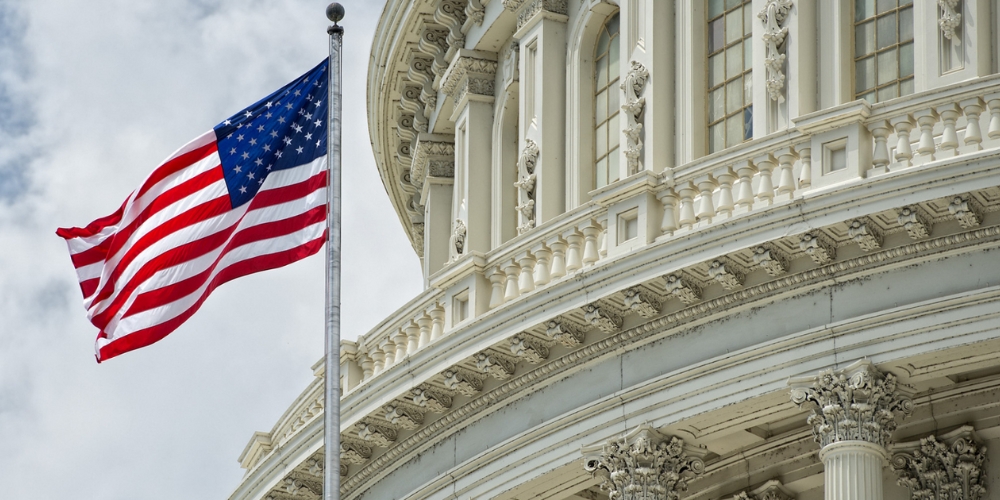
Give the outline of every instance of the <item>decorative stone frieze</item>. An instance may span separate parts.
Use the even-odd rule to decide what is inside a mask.
[[[666,290],[669,295],[677,298],[687,305],[691,305],[701,300],[701,288],[692,281],[685,278],[678,274],[671,274],[664,277]]]
[[[444,384],[448,389],[453,390],[463,395],[470,397],[474,396],[482,390],[484,380],[481,376],[465,369],[458,367],[454,367],[442,373],[444,380]]]
[[[372,456],[372,448],[363,442],[351,439],[344,439],[342,435],[340,446],[340,453],[341,461],[359,465],[364,463]]]
[[[659,299],[646,291],[638,287],[632,287],[623,291],[624,303],[627,310],[640,315],[645,318],[651,318],[658,314],[661,307]]]
[[[754,248],[753,259],[755,264],[761,267],[769,275],[775,277],[779,276],[787,271],[789,267],[789,260],[785,253],[772,244],[765,244]]]
[[[574,347],[580,345],[584,339],[584,333],[574,325],[561,320],[550,320],[546,325],[546,334],[553,340],[567,347]]]
[[[810,232],[801,236],[800,243],[800,249],[810,257],[813,262],[819,265],[825,265],[833,261],[836,255],[836,246],[826,236],[818,232]]]
[[[874,222],[867,218],[861,218],[850,221],[848,225],[848,234],[864,251],[869,252],[877,250],[882,247],[883,239],[883,235],[880,229],[876,226]]]
[[[912,412],[912,401],[899,393],[895,375],[883,374],[867,360],[860,360],[845,368],[838,370],[828,369],[815,376],[790,379],[792,401],[799,406],[814,404],[813,414],[806,421],[812,426],[815,439],[823,447],[842,441],[863,441],[885,448],[889,442],[891,433],[896,429],[896,414],[907,415]]]
[[[509,358],[494,352],[487,351],[476,355],[476,366],[480,371],[493,377],[499,380],[507,380],[514,374],[515,368],[515,363]]]
[[[916,205],[912,205],[900,208],[897,212],[898,214],[898,223],[904,228],[911,239],[917,240],[929,237],[933,227],[933,224],[930,218],[923,209]]]
[[[961,45],[961,37],[957,35],[957,31],[961,24],[961,14],[957,9],[960,0],[938,0],[938,4],[940,8],[940,15],[938,23],[943,36],[947,39],[951,40],[954,45]]]
[[[517,12],[518,16],[517,21],[517,29],[519,30],[536,15],[543,11],[546,11],[554,14],[565,15],[568,13],[568,4],[567,0],[504,0],[503,4],[506,9],[513,12]]]
[[[783,25],[793,4],[792,0],[767,0],[764,8],[757,14],[764,26],[764,32],[762,36],[765,46],[766,88],[771,99],[780,102],[784,101],[783,91],[785,79],[783,68],[786,56],[783,52],[784,44],[789,29]]]
[[[582,309],[584,313],[585,320],[592,326],[597,328],[605,333],[614,333],[620,329],[623,321],[622,316],[616,308],[609,304],[597,302],[584,306]]]
[[[404,429],[414,429],[420,426],[424,420],[424,413],[415,408],[403,403],[395,401],[384,407],[386,421],[395,426]]]
[[[736,264],[726,259],[717,259],[710,264],[708,270],[709,277],[722,285],[725,290],[735,290],[742,286],[745,280],[745,272]]]
[[[494,59],[486,59],[464,55],[471,52],[465,51],[460,51],[459,56],[454,59],[442,78],[441,91],[452,98],[457,105],[469,94],[484,96],[492,98],[495,94],[495,77],[498,66],[498,62]]]
[[[979,226],[982,221],[982,209],[978,202],[972,197],[968,195],[964,195],[954,197],[948,208],[950,213],[957,219],[962,228],[969,229]]]
[[[891,460],[891,466],[898,476],[898,484],[909,489],[912,500],[981,500],[986,494],[986,447],[980,445],[971,426],[964,426],[940,437],[931,435],[918,441],[893,446],[894,453]]]
[[[418,387],[412,389],[413,400],[416,405],[436,413],[443,413],[452,407],[452,397],[440,391],[425,387]]]
[[[585,469],[601,480],[601,488],[609,493],[609,498],[617,500],[677,500],[688,487],[688,481],[704,472],[704,463],[700,457],[691,456],[681,438],[663,435],[647,425],[643,425],[635,431],[619,439],[612,440],[598,449],[583,449],[585,455],[594,454],[586,458]]]
[[[428,176],[450,178],[454,177],[454,167],[455,148],[454,143],[438,139],[436,136],[420,135],[412,148],[412,163],[410,171],[411,181],[418,189],[422,188]]]
[[[356,427],[358,431],[358,436],[365,441],[370,442],[379,447],[388,447],[396,440],[397,436],[396,430],[390,427],[363,421],[357,423]]]
[[[630,69],[620,86],[625,95],[625,99],[622,108],[625,112],[627,121],[624,131],[627,140],[624,151],[628,162],[628,171],[629,175],[636,173],[641,169],[639,160],[643,146],[641,138],[641,132],[643,127],[642,116],[646,101],[642,95],[649,72],[640,62],[633,61]]]
[[[532,139],[525,139],[526,144],[518,160],[518,181],[514,184],[518,191],[518,204],[516,208],[518,215],[518,221],[517,231],[519,235],[524,233],[535,227],[536,223],[535,216],[535,201],[536,181],[535,166],[540,153],[538,146]]]
[[[511,345],[510,349],[512,354],[533,364],[539,364],[549,357],[549,348],[541,342],[523,334],[511,337]]]

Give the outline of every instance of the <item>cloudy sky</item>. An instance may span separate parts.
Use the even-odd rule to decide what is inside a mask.
[[[236,460],[254,431],[268,430],[311,379],[310,366],[323,355],[323,261],[322,254],[285,268],[237,280],[217,289],[194,318],[160,343],[97,365],[92,352],[96,330],[87,322],[65,244],[53,233],[59,226],[82,226],[115,210],[142,178],[166,156],[213,125],[310,69],[327,54],[325,0],[0,0],[0,497],[14,499],[226,499],[243,475]],[[377,175],[368,137],[365,104],[366,67],[382,0],[342,0],[347,9],[344,78],[344,337],[355,339],[420,291],[419,267]]]

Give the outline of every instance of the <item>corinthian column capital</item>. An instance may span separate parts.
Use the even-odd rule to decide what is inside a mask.
[[[894,445],[891,466],[898,476],[898,485],[909,488],[912,500],[981,500],[986,494],[986,447],[981,445],[971,426],[964,426],[941,436],[931,435],[916,441]]]
[[[812,406],[814,411],[807,421],[812,427],[815,439],[823,447],[842,441],[864,441],[885,448],[889,445],[891,433],[896,429],[896,414],[907,415],[912,412],[912,401],[900,393],[895,376],[891,374],[884,374],[867,360],[860,360],[841,370],[826,370],[814,376],[789,379],[792,401],[801,407]]]

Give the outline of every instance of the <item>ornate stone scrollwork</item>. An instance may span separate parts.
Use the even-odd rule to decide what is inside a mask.
[[[898,223],[904,228],[911,239],[917,240],[929,237],[932,230],[933,224],[927,214],[917,205],[901,207],[898,211]]]
[[[365,422],[358,422],[356,425],[359,437],[364,440],[370,442],[379,447],[389,447],[396,439],[397,435],[396,430],[382,425]]]
[[[456,104],[460,102],[469,94],[490,97],[495,96],[495,75],[498,68],[498,62],[494,59],[483,59],[475,57],[460,56],[456,57],[442,77],[441,91],[452,98]]]
[[[507,380],[514,374],[515,368],[515,363],[509,358],[494,352],[487,351],[476,355],[476,363],[477,367],[480,371],[493,377],[499,380]]]
[[[670,274],[665,277],[665,285],[668,295],[676,297],[686,305],[691,305],[701,300],[701,288],[696,284],[678,274]]]
[[[877,250],[881,248],[883,241],[883,235],[880,229],[869,218],[862,218],[851,221],[848,225],[848,234],[864,251],[868,252]]]
[[[968,229],[980,226],[982,219],[982,209],[976,199],[968,195],[954,197],[948,208],[950,213],[957,219],[961,227]]]
[[[906,443],[894,446],[895,453],[891,460],[891,466],[899,477],[898,484],[910,490],[912,500],[981,500],[986,494],[986,447],[979,445],[971,426],[964,426],[939,438],[931,435],[916,442]]]
[[[641,138],[641,132],[643,127],[642,116],[646,100],[641,96],[648,76],[648,70],[639,62],[633,60],[631,69],[626,76],[620,86],[621,90],[625,93],[625,99],[622,108],[625,112],[627,123],[624,131],[627,141],[624,151],[628,162],[628,171],[630,175],[636,173],[640,170],[640,158],[643,145]]]
[[[516,208],[519,215],[519,221],[517,231],[519,235],[524,233],[535,227],[536,223],[535,216],[535,206],[536,184],[535,166],[540,152],[536,143],[530,139],[525,139],[526,145],[518,160],[518,181],[514,184],[518,191],[518,204]]]
[[[622,292],[624,297],[624,304],[629,311],[636,313],[645,318],[652,318],[658,314],[661,306],[659,299],[649,293],[638,287],[633,287],[627,289]]]
[[[622,316],[616,308],[608,304],[598,302],[586,305],[582,308],[584,313],[585,320],[591,325],[606,333],[614,333],[620,329],[623,321]]]
[[[823,447],[836,442],[847,441],[865,441],[885,448],[890,440],[890,436],[897,426],[895,419],[897,414],[907,415],[912,412],[912,401],[899,393],[895,375],[883,374],[867,360],[861,360],[841,370],[825,370],[817,376],[797,378],[789,381],[792,386],[791,401],[799,406],[816,404],[806,423],[812,426],[815,439]]]
[[[451,259],[452,261],[456,261],[464,255],[465,245],[467,233],[467,227],[462,219],[455,219],[453,226],[453,230],[450,239],[450,250],[452,254]]]
[[[424,420],[424,413],[404,403],[394,402],[384,406],[386,421],[393,425],[403,429],[415,429],[421,425]]]
[[[365,443],[351,439],[345,439],[342,437],[340,445],[340,451],[341,461],[359,465],[364,463],[372,456],[372,448]]]
[[[485,14],[485,8],[480,0],[469,0],[465,10],[466,20],[462,27],[462,32],[466,35],[471,28],[472,24],[480,25],[484,22]]]
[[[688,487],[688,481],[704,472],[704,463],[700,457],[691,456],[689,449],[680,438],[663,435],[647,425],[643,426],[620,439],[611,441],[599,448],[583,449],[584,455],[589,455],[585,463],[586,470],[602,480],[601,488],[609,493],[609,498],[613,500],[677,500]]]
[[[483,386],[483,377],[460,367],[454,367],[442,373],[445,387],[468,397],[473,397],[481,391]]]
[[[938,4],[941,10],[938,23],[944,37],[952,41],[956,46],[961,44],[961,37],[957,35],[957,30],[961,25],[961,14],[957,10],[959,0],[938,0]]]
[[[792,6],[792,0],[767,0],[765,7],[757,14],[764,26],[764,31],[762,38],[766,47],[765,59],[766,75],[766,88],[771,99],[780,102],[784,101],[783,91],[785,79],[783,67],[787,56],[782,52],[789,28],[782,26]]]
[[[454,143],[441,140],[435,135],[422,134],[413,145],[412,152],[412,162],[410,171],[411,181],[416,188],[421,189],[428,176],[454,178],[454,160],[455,150]]]
[[[801,235],[800,244],[800,249],[805,253],[818,265],[825,265],[831,262],[835,259],[836,249],[832,241],[822,234],[817,232],[812,232]]]
[[[425,387],[418,387],[412,389],[413,400],[416,405],[436,413],[443,413],[452,407],[452,397],[442,392]]]
[[[512,354],[520,358],[523,358],[533,364],[539,364],[549,357],[549,348],[541,342],[534,339],[526,335],[518,335],[511,338],[511,345],[510,349]]]
[[[789,262],[787,256],[780,250],[772,244],[766,244],[754,248],[753,261],[759,266],[769,275],[773,277],[779,276],[787,271],[789,267]]]
[[[574,347],[580,345],[584,339],[584,333],[574,325],[558,320],[551,320],[546,325],[546,334],[552,339],[567,347]]]
[[[786,489],[779,480],[771,480],[750,492],[742,491],[733,497],[733,500],[794,500],[795,497]]]
[[[537,14],[544,10],[555,14],[566,15],[568,11],[568,4],[567,0],[504,0],[503,4],[507,11],[517,12],[518,16],[517,21],[517,27],[518,31],[522,27]]]
[[[742,286],[745,280],[745,272],[734,263],[725,259],[717,259],[710,264],[708,270],[709,277],[722,285],[725,290],[734,290]]]

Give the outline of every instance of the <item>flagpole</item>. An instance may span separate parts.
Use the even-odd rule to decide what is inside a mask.
[[[325,452],[323,494],[324,500],[337,500],[340,496],[340,365],[341,217],[341,120],[342,116],[341,101],[343,28],[337,24],[346,15],[343,6],[335,2],[326,7],[326,15],[334,24],[328,28],[329,40],[328,151],[328,208],[327,219],[328,239],[326,243],[327,264],[325,349],[324,438]]]

